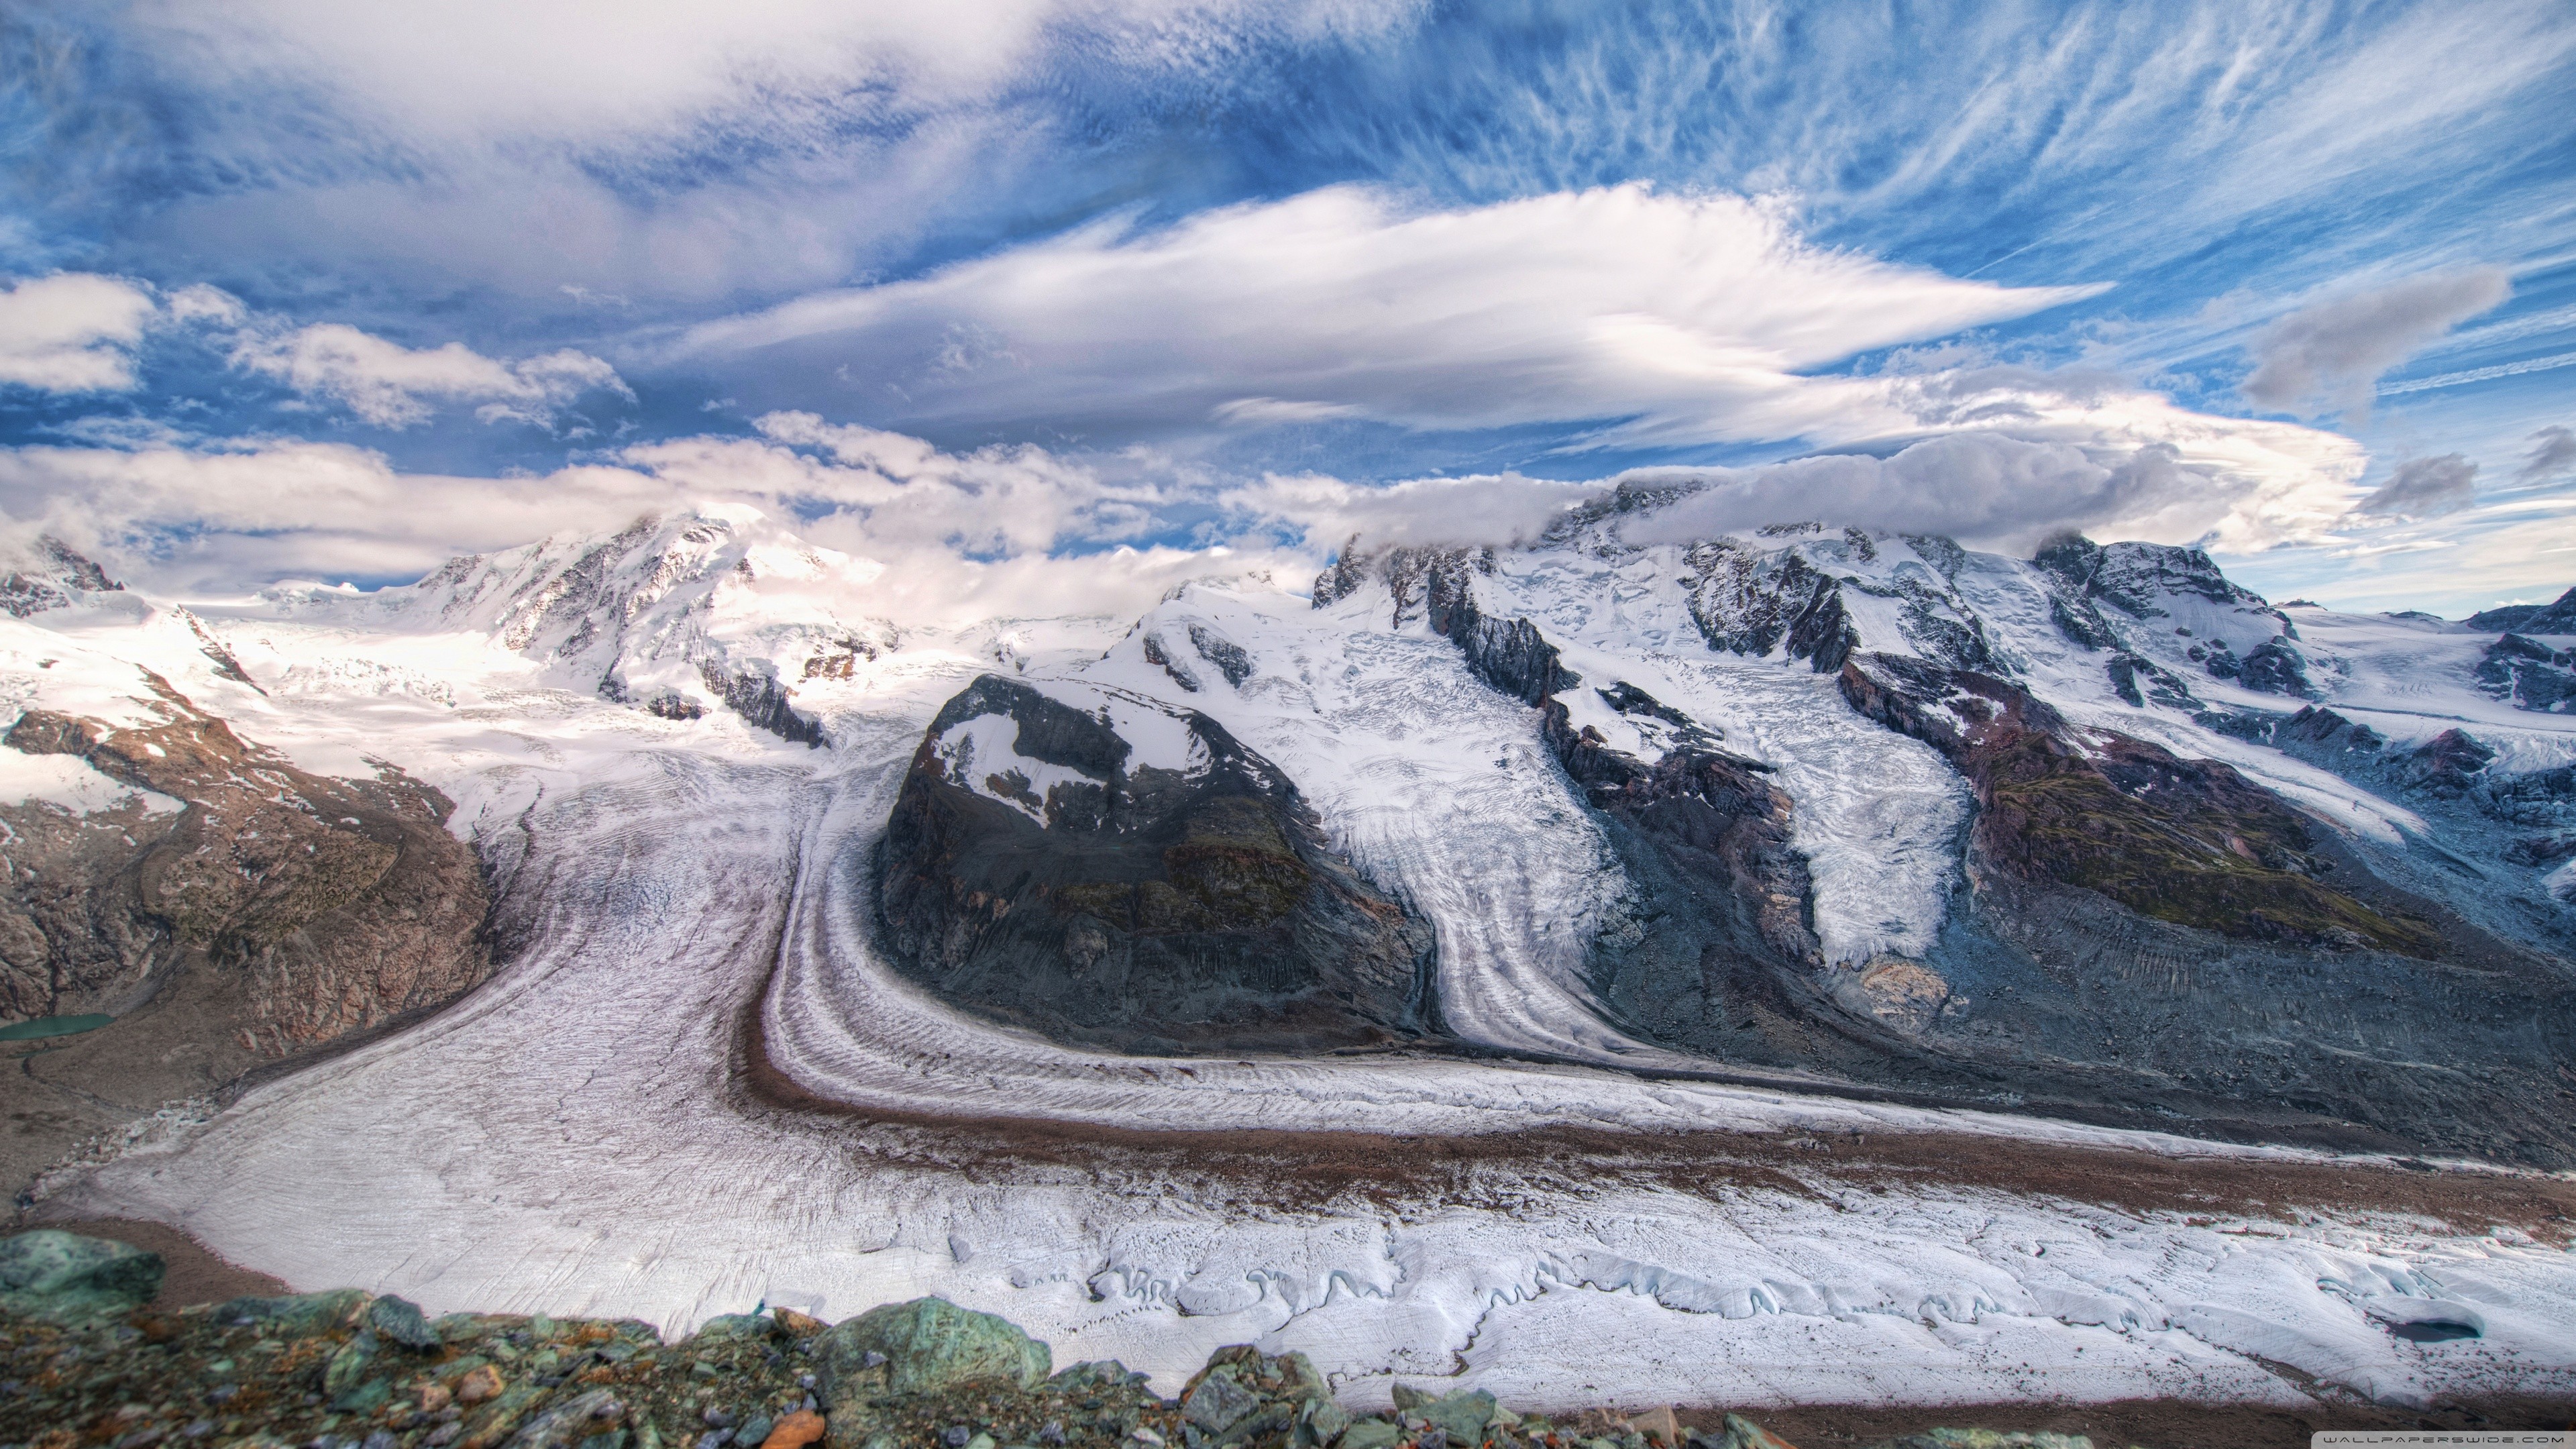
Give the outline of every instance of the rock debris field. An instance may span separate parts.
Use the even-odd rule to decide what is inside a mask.
[[[786,1308],[716,1317],[676,1344],[640,1321],[457,1312],[432,1320],[407,1299],[355,1290],[235,1297],[219,1303],[160,1307],[164,1260],[124,1243],[44,1229],[0,1240],[0,1449],[756,1449],[1061,1449],[1075,1445],[1167,1449],[1797,1449],[1788,1439],[1741,1413],[1592,1409],[1557,1419],[1515,1413],[1485,1391],[1397,1387],[1390,1412],[1353,1415],[1303,1353],[1264,1354],[1248,1344],[1222,1348],[1169,1400],[1117,1362],[1081,1362],[1056,1371],[1048,1347],[1006,1320],[931,1297],[881,1306],[835,1325]],[[2084,1433],[1938,1426],[1863,1441],[1818,1422],[1823,1443],[1890,1449],[2096,1449]],[[2245,1425],[2186,1427],[2184,1445]]]
[[[1006,1320],[929,1297],[879,1307],[833,1326],[789,1309],[717,1317],[677,1344],[639,1321],[461,1313],[430,1320],[409,1300],[350,1289],[157,1308],[163,1260],[125,1244],[42,1229],[0,1240],[0,1444],[10,1449],[637,1449],[1060,1449],[1071,1444],[1176,1449],[1790,1449],[1789,1442],[1737,1413],[1694,1428],[1667,1406],[1632,1416],[1596,1408],[1560,1422],[1515,1413],[1481,1390],[1440,1393],[1399,1386],[1392,1412],[1354,1416],[1303,1354],[1266,1355],[1247,1345],[1219,1349],[1174,1399],[1161,1398],[1115,1361],[1054,1368],[1049,1349]],[[1942,1427],[1880,1441],[1890,1449],[2093,1449],[2085,1435]]]

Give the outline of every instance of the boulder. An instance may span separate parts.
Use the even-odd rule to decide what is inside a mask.
[[[365,1315],[366,1326],[381,1339],[415,1350],[428,1350],[441,1346],[441,1336],[430,1326],[419,1306],[398,1296],[390,1295],[376,1299],[368,1305]]]
[[[228,1300],[215,1310],[216,1321],[226,1324],[249,1322],[289,1336],[307,1336],[355,1324],[370,1303],[370,1296],[361,1290],[345,1289],[321,1293],[275,1296],[246,1296]]]
[[[811,1340],[817,1378],[816,1393],[836,1423],[844,1416],[863,1417],[870,1397],[936,1392],[975,1380],[1003,1380],[1022,1390],[1032,1387],[1049,1375],[1050,1350],[1001,1317],[960,1308],[940,1297],[927,1297],[904,1303],[885,1305],[836,1325]]]
[[[595,1435],[621,1426],[625,1417],[625,1408],[612,1389],[596,1389],[578,1395],[527,1420],[508,1441],[510,1449],[570,1449]]]
[[[1756,1423],[1739,1415],[1729,1414],[1724,1417],[1719,1433],[1715,1437],[1699,1436],[1695,1441],[1701,1449],[1796,1449],[1793,1445],[1771,1434]]]
[[[48,1229],[0,1238],[0,1305],[28,1316],[66,1323],[121,1316],[147,1304],[159,1291],[166,1269],[161,1257],[123,1243]]]

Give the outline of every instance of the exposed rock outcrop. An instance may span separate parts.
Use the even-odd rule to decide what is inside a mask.
[[[0,611],[18,619],[72,604],[81,594],[121,592],[125,585],[109,578],[101,566],[50,535],[38,537],[0,578]]]
[[[2230,935],[2333,946],[2367,943],[2428,958],[2441,952],[2430,923],[2392,907],[2372,907],[2320,879],[2336,868],[2316,851],[2320,835],[2309,821],[2223,763],[2182,759],[2149,742],[2098,729],[2078,737],[2055,711],[2004,680],[1876,656],[1846,666],[1840,679],[1846,697],[1859,712],[1939,748],[1971,783],[1979,801],[1972,846],[1978,860],[2027,881],[2052,881],[2097,892],[2144,916]]]
[[[106,1104],[147,1111],[164,1101],[216,1089],[250,1068],[289,1059],[452,1000],[488,976],[487,891],[472,849],[442,828],[452,806],[443,796],[386,765],[370,781],[319,777],[240,737],[156,678],[158,723],[124,726],[32,709],[7,732],[6,746],[28,754],[70,755],[139,794],[118,808],[83,816],[38,802],[0,807],[12,837],[0,850],[10,878],[0,889],[0,1011],[6,1018],[112,1016],[115,1025],[53,1041],[7,1078],[12,1127],[4,1164],[21,1181],[83,1129],[105,1124]]]
[[[2557,636],[2576,634],[2576,588],[2571,588],[2550,604],[2508,605],[2474,614],[2465,621],[2468,628],[2477,632],[2509,632]]]
[[[2576,651],[2558,650],[2524,634],[2507,632],[2488,647],[2473,673],[2488,695],[2512,703],[2518,708],[2540,712],[2563,713],[2576,706]]]
[[[1436,1030],[1429,930],[1330,851],[1311,812],[1283,772],[1202,714],[1142,716],[1179,753],[1147,761],[1110,720],[1007,678],[983,675],[936,716],[908,774],[879,854],[880,917],[890,954],[907,974],[970,1010],[1067,1039],[1125,1050],[1311,1050],[1393,1040]]]

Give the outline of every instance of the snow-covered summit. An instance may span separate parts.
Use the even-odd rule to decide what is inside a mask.
[[[274,588],[263,597],[285,615],[395,631],[480,633],[542,666],[549,682],[644,707],[668,718],[692,718],[711,707],[730,707],[762,727],[809,744],[822,738],[812,717],[789,702],[798,685],[849,679],[858,663],[898,645],[901,632],[889,621],[845,613],[853,594],[884,571],[881,564],[811,545],[765,513],[741,505],[708,505],[672,515],[647,515],[612,535],[549,539],[495,554],[459,556],[414,584],[363,594],[311,585]]]

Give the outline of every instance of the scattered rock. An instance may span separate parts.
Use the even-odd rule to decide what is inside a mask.
[[[2024,1434],[2020,1431],[2001,1431],[1997,1428],[1936,1428],[1928,1434],[1911,1434],[1896,1442],[1896,1449],[2092,1449],[2092,1439],[2082,1434]]]
[[[359,1290],[347,1289],[313,1294],[235,1298],[217,1306],[214,1317],[221,1323],[258,1325],[284,1334],[303,1336],[352,1325],[369,1304],[369,1295]]]
[[[118,1242],[85,1237],[58,1230],[38,1230],[0,1240],[0,1305],[16,1312],[60,1322],[77,1322],[121,1315],[142,1307],[158,1293],[166,1269],[161,1257]]]
[[[457,1402],[468,1405],[480,1404],[500,1394],[505,1387],[505,1380],[498,1368],[490,1364],[483,1364],[466,1373],[455,1386],[454,1395]]]
[[[603,1388],[590,1391],[531,1417],[509,1441],[510,1449],[572,1449],[603,1429],[622,1424],[626,1409],[612,1390]]]
[[[1724,1417],[1719,1433],[1714,1437],[1703,1437],[1698,1441],[1699,1449],[1795,1449],[1795,1447],[1762,1429],[1757,1423],[1731,1412]]]
[[[788,1414],[776,1421],[770,1432],[762,1441],[762,1449],[802,1449],[820,1442],[826,1434],[826,1421],[820,1413],[800,1410]]]
[[[1682,1441],[1682,1433],[1677,1416],[1670,1406],[1662,1406],[1631,1417],[1629,1426],[1650,1440],[1665,1446],[1679,1446]]]

